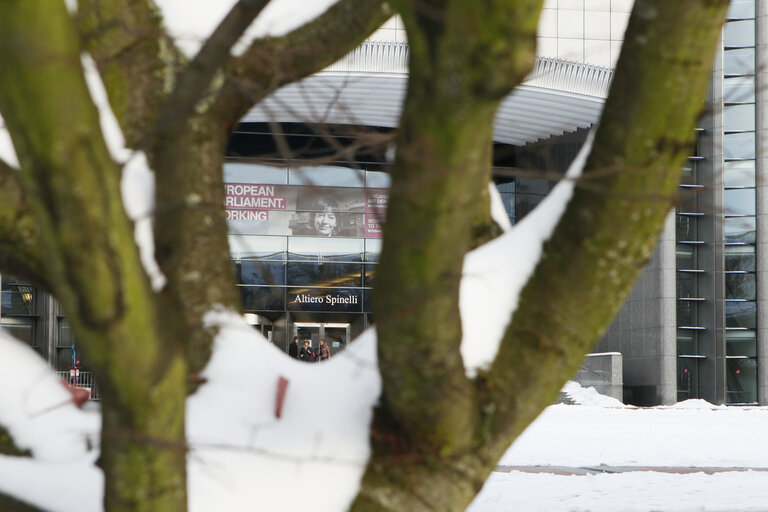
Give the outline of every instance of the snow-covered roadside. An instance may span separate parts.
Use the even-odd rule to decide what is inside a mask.
[[[561,476],[550,474],[531,474],[517,471],[512,473],[493,473],[485,485],[481,493],[466,512],[618,512],[646,512],[653,511],[676,512],[747,512],[768,510],[768,472],[732,472],[707,475],[703,473],[687,474],[670,474],[655,472],[639,472],[577,476]]]

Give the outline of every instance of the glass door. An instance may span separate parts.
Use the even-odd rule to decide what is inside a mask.
[[[299,336],[299,349],[304,346],[304,341],[308,339],[314,352],[318,353],[320,339],[324,339],[330,349],[331,357],[343,350],[349,341],[350,323],[321,323],[297,322],[293,324],[293,336]]]
[[[330,348],[331,357],[345,348],[349,340],[350,324],[346,323],[327,323],[322,325],[324,329],[323,338]]]

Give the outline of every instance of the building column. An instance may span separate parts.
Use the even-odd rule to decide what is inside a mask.
[[[661,405],[671,405],[677,402],[677,334],[676,259],[676,213],[674,209],[667,215],[657,250],[659,254],[659,294],[660,320],[659,324],[660,332],[660,383],[658,396]]]

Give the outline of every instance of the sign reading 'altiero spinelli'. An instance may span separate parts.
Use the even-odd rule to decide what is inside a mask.
[[[242,183],[226,183],[225,209],[230,233],[239,234],[332,237],[380,238],[388,200],[388,189],[290,186],[284,185],[265,185]]]
[[[362,303],[360,291],[356,290],[303,289],[304,290],[296,292],[288,291],[288,309],[298,311],[347,311],[352,312],[361,311],[361,305]]]

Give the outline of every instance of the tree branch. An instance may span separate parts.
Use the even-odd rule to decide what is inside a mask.
[[[37,226],[33,219],[26,203],[18,171],[0,159],[0,273],[7,273],[49,287],[45,269],[45,259],[39,246]]]
[[[118,120],[128,147],[137,147],[147,127],[151,125],[170,86],[169,82],[184,59],[171,38],[164,30],[159,12],[148,0],[115,0],[107,2],[100,0],[79,0],[79,8],[76,20],[86,48],[96,63],[109,97],[110,104]]]
[[[194,58],[179,75],[173,90],[165,102],[157,118],[155,129],[149,136],[153,139],[158,135],[162,138],[168,129],[175,129],[178,123],[187,119],[194,111],[195,106],[204,96],[210,85],[215,73],[227,62],[232,48],[253,21],[268,3],[270,0],[240,0],[233,7],[217,27]]]
[[[492,370],[480,382],[494,413],[489,415],[484,436],[492,440],[484,450],[491,457],[499,456],[513,438],[555,397],[565,380],[572,376],[620,307],[653,250],[665,218],[672,206],[682,166],[693,144],[695,123],[704,105],[714,53],[728,3],[724,0],[639,0],[635,3],[616,73],[584,175],[590,186],[577,188],[530,281],[521,294],[519,306],[506,333]],[[511,399],[520,388],[526,390],[525,399]]]
[[[323,69],[350,52],[394,14],[385,0],[339,0],[320,16],[284,36],[264,38],[253,41],[246,52],[227,66],[227,81],[221,95],[218,106],[220,118],[232,127],[251,106],[263,99],[266,95],[284,85],[298,80]]]
[[[474,383],[466,376],[460,354],[461,328],[459,309],[459,283],[465,254],[476,240],[492,233],[489,188],[494,117],[501,99],[529,72],[535,56],[535,35],[541,0],[472,2],[468,0],[458,0],[441,3],[405,2],[400,10],[410,43],[408,88],[397,134],[397,154],[391,171],[392,185],[374,298],[380,344],[378,348],[384,386],[381,414],[391,414],[397,435],[415,442],[422,454],[430,444],[443,455],[474,449],[476,427],[480,420]],[[491,47],[493,56],[505,55],[495,66],[483,57]]]

